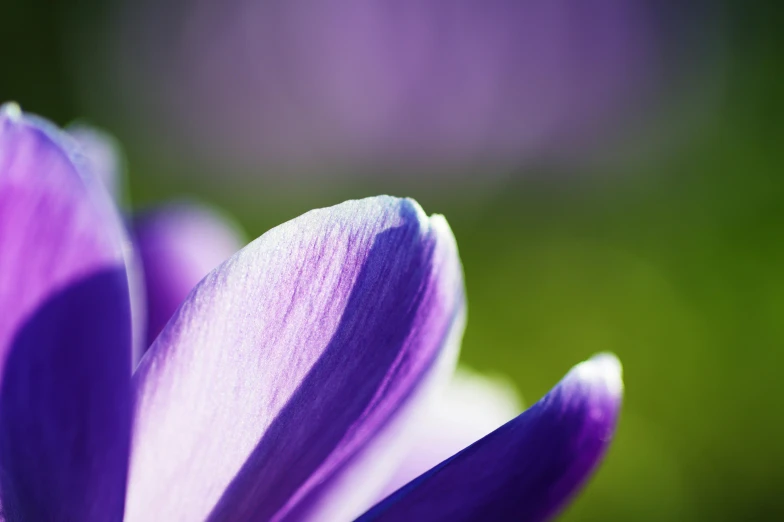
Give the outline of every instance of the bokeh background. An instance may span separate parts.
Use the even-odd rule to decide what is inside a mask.
[[[784,385],[781,380],[784,351],[784,34],[781,2],[681,2],[608,1],[500,2],[376,2],[375,9],[350,2],[290,2],[108,1],[3,0],[0,6],[0,97],[64,125],[78,118],[112,132],[125,147],[129,200],[136,209],[187,196],[214,204],[234,216],[251,238],[309,209],[381,192],[415,197],[428,212],[445,213],[458,240],[468,288],[469,318],[461,361],[479,370],[510,375],[528,405],[547,391],[570,366],[603,349],[617,353],[625,365],[626,400],[616,440],[601,471],[565,514],[564,520],[784,520]]]

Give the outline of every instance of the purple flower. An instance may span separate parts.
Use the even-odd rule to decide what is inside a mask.
[[[154,1],[124,1],[115,16],[116,24],[108,33],[108,64],[116,94],[145,145],[182,146],[189,152],[183,156],[199,164],[206,160],[225,172],[228,165],[270,175],[307,169],[314,174],[352,169],[368,174],[398,163],[452,170],[474,163],[509,165],[559,150],[563,154],[594,140],[641,104],[658,80],[659,54],[664,46],[657,28],[661,7],[650,2],[535,0],[524,1],[494,0],[339,0],[323,2],[276,0],[261,2],[166,2]],[[89,101],[96,100],[95,83],[91,76],[87,83]]]
[[[368,198],[310,212],[267,232],[211,271],[185,298],[137,366],[132,364],[132,321],[130,287],[136,277],[123,224],[95,169],[102,163],[87,158],[79,142],[46,122],[23,114],[8,104],[0,110],[0,499],[5,521],[290,520],[496,520],[543,520],[557,512],[596,466],[612,437],[623,393],[618,360],[602,354],[578,365],[536,405],[376,503],[417,434],[434,394],[451,373],[458,351],[465,315],[462,271],[452,233],[442,215],[428,217],[413,200],[388,197]],[[148,278],[148,285],[166,284],[165,278]]]
[[[520,401],[512,385],[500,378],[491,378],[478,374],[463,367],[458,367],[445,389],[432,399],[430,405],[422,409],[415,423],[409,448],[383,492],[382,497],[386,496],[444,460],[513,419],[522,409]]]

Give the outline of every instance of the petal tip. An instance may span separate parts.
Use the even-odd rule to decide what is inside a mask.
[[[420,227],[423,231],[428,228],[429,219],[426,213],[418,201],[410,197],[403,197],[401,198],[393,196],[383,196],[390,199],[398,209],[405,210],[411,213],[416,217]]]
[[[6,102],[0,106],[0,119],[6,119],[12,122],[19,122],[22,118],[22,111],[18,103],[14,102]]]
[[[448,231],[451,236],[451,229],[445,217],[441,214],[432,214],[429,219],[430,226],[440,232],[444,232]]]
[[[622,376],[622,366],[619,360],[614,354],[608,352],[604,352],[595,355],[589,359],[575,366],[567,377],[568,380],[574,379],[580,382],[593,386],[602,386],[614,397],[622,397],[624,387]]]
[[[426,234],[434,232],[438,238],[445,239],[451,244],[455,243],[454,235],[445,217],[440,214],[433,214],[429,216],[416,199],[409,197],[401,197],[389,195],[380,195],[354,201],[354,202],[369,203],[402,215],[408,216],[411,224],[416,224],[421,232]]]

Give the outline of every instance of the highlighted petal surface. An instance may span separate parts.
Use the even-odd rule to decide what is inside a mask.
[[[528,522],[547,520],[558,511],[586,479],[599,461],[612,438],[621,402],[622,387],[620,364],[613,355],[601,354],[575,367],[551,392],[525,412],[489,435],[424,474],[388,497],[359,519],[363,521],[469,521],[482,520]]]
[[[428,218],[413,201],[380,196],[310,212],[266,233],[208,275],[189,296],[144,357],[135,376],[136,412],[126,520],[148,520],[152,514],[163,520],[292,520],[313,517],[321,499],[341,484],[358,458],[404,411],[436,364],[455,357],[456,348],[446,354],[443,347],[460,335],[464,309],[462,273],[453,238],[446,222],[439,216]]]
[[[0,106],[0,311],[0,494],[6,520],[55,520],[110,521],[122,518],[127,469],[130,429],[130,309],[121,224],[102,186],[89,175],[82,176],[83,165],[71,138],[44,121],[22,115],[17,105]]]
[[[183,203],[162,208],[149,212],[137,218],[134,223],[134,234],[143,265],[147,300],[147,346],[149,347],[180,305],[197,283],[220,264],[240,249],[243,243],[235,226],[220,215],[206,207],[191,203]]]

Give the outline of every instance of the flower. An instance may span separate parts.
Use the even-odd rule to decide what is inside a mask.
[[[520,400],[512,384],[499,377],[491,378],[472,371],[464,367],[458,367],[445,389],[431,400],[429,407],[423,408],[415,422],[411,445],[381,495],[386,496],[454,454],[498,428],[516,416],[522,409]]]
[[[267,232],[212,270],[187,296],[138,363],[132,363],[131,287],[136,276],[124,225],[91,161],[78,141],[43,120],[23,114],[14,104],[0,108],[0,367],[0,498],[6,521],[279,520],[543,520],[558,511],[598,463],[612,437],[622,394],[619,362],[611,355],[599,355],[575,367],[553,390],[531,408],[373,505],[407,450],[434,393],[449,376],[457,356],[465,315],[463,278],[454,238],[443,216],[427,216],[413,200],[381,196],[312,211]]]

